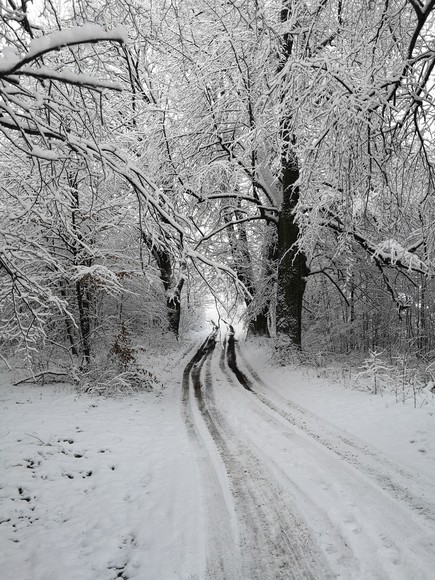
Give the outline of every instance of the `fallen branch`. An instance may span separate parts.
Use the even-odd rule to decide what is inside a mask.
[[[16,382],[12,385],[16,386],[26,382],[38,382],[39,379],[42,379],[42,384],[44,384],[44,380],[46,375],[52,375],[56,377],[68,377],[68,373],[55,371],[44,371],[26,378]]]

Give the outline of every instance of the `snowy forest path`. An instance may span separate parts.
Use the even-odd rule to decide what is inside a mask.
[[[316,417],[274,393],[242,355],[231,334],[219,350],[216,346],[216,333],[211,333],[184,370],[182,400],[185,423],[198,452],[203,491],[203,508],[207,537],[205,544],[208,578],[331,578],[341,576],[349,578],[428,578],[427,563],[435,565],[434,546],[433,505],[418,494],[409,492],[407,488],[411,475],[371,449],[353,440]]]
[[[316,553],[315,544],[303,522],[289,508],[281,496],[281,492],[263,471],[260,461],[230,427],[224,417],[217,408],[214,400],[213,367],[216,357],[216,336],[213,332],[201,346],[185,369],[183,379],[183,412],[188,430],[196,447],[200,450],[200,470],[204,480],[205,511],[207,520],[207,578],[298,579],[333,578],[325,560]],[[211,477],[213,467],[217,473]],[[221,510],[224,504],[227,510]],[[220,489],[215,484],[219,481]]]

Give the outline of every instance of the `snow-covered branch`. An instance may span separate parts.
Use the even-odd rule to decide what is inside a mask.
[[[331,229],[342,234],[349,236],[361,246],[371,257],[376,259],[384,265],[396,267],[411,272],[422,274],[426,276],[433,274],[434,268],[434,264],[428,264],[414,253],[414,245],[408,249],[406,248],[396,240],[389,239],[376,243],[360,232],[353,228],[351,229],[347,228],[338,219],[334,218],[325,222],[326,226]]]
[[[223,231],[234,226],[260,220],[260,221],[264,221],[264,217],[260,215],[253,215],[245,218],[235,220],[231,220],[207,234],[204,234],[199,241],[196,247],[197,248],[203,243],[213,238]],[[278,221],[269,217],[269,221],[273,221],[275,224]]]
[[[20,56],[16,48],[7,46],[3,48],[0,58],[0,78],[4,76],[13,74],[18,75],[22,73],[21,69],[30,63],[50,52],[59,50],[65,47],[69,47],[86,44],[93,44],[105,41],[117,42],[121,44],[127,42],[127,35],[125,29],[119,28],[109,31],[104,30],[101,26],[93,24],[86,24],[83,26],[79,26],[64,30],[54,32],[32,40],[28,52]],[[28,75],[30,69],[24,68]]]
[[[105,89],[121,91],[122,87],[119,83],[95,78],[90,75],[82,73],[77,74],[69,71],[57,71],[45,66],[41,66],[37,68],[33,68],[26,66],[24,66],[19,69],[19,74],[23,76],[27,76],[39,79],[57,81],[61,83],[84,87],[90,89]]]

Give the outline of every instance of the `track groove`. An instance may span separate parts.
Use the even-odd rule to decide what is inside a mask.
[[[216,407],[214,393],[214,385],[212,373],[213,337],[206,347],[204,344],[186,368],[183,383],[183,398],[187,389],[187,379],[190,375],[192,388],[191,392],[228,475],[230,492],[233,498],[240,534],[238,549],[241,561],[241,577],[233,573],[224,578],[249,578],[253,580],[282,579],[310,580],[316,578],[332,578],[331,572],[319,556],[308,531],[283,499],[279,490],[270,481],[255,453],[239,438]],[[225,365],[225,347],[220,356],[219,365]],[[243,373],[237,373],[233,364],[232,372],[243,378]]]

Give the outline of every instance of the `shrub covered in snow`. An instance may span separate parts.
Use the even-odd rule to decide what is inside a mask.
[[[93,364],[88,370],[82,371],[75,369],[74,376],[74,381],[79,392],[110,397],[122,396],[144,391],[151,391],[162,385],[153,373],[138,366],[132,365],[129,370],[121,371],[115,366],[104,367],[104,364]]]

